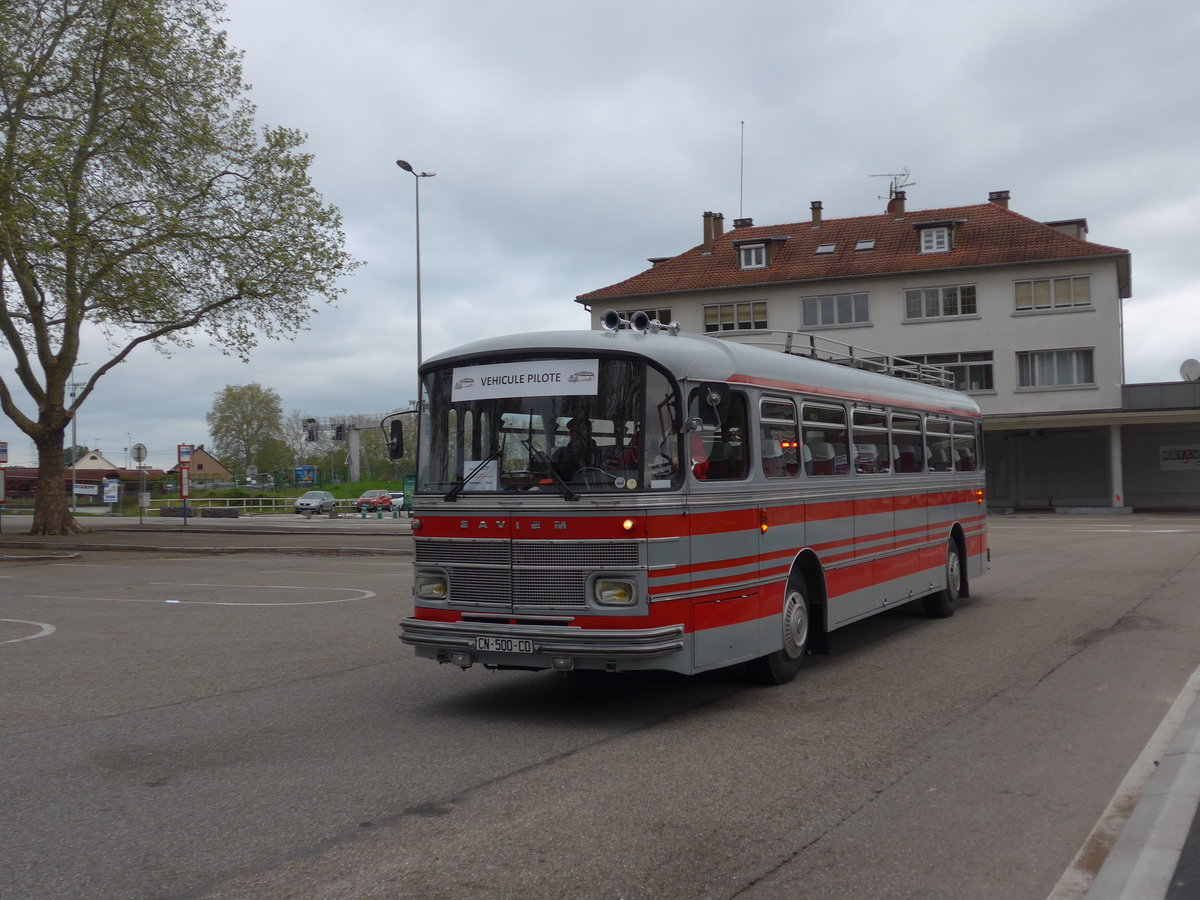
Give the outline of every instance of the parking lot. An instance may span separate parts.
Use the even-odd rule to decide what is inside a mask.
[[[822,897],[1045,898],[1070,863],[1200,659],[1200,518],[1186,516],[992,517],[993,568],[954,618],[937,623],[904,608],[837,633],[832,656],[815,659],[791,686],[754,688],[735,669],[694,678],[657,675],[597,677],[455,669],[416,659],[397,641],[397,620],[410,609],[406,522],[282,518],[277,521],[142,530],[127,522],[38,551],[15,534],[0,541],[0,791],[4,795],[0,897],[81,897]]]

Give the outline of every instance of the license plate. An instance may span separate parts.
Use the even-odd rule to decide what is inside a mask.
[[[475,649],[481,651],[516,653],[525,653],[530,654],[534,652],[533,640],[527,639],[520,639],[500,637],[493,637],[477,636],[475,640]]]

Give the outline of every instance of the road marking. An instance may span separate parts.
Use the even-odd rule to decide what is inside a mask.
[[[372,598],[378,595],[374,592],[360,589],[282,585],[234,585],[210,583],[151,583],[151,586],[197,587],[214,588],[246,588],[256,590],[304,590],[341,591],[357,595],[343,598],[323,600],[267,602],[249,601],[182,600],[175,598],[129,598],[59,595],[30,595],[33,599],[75,600],[138,603],[163,603],[181,605],[258,606],[267,607],[278,607],[337,604]]]
[[[79,563],[56,562],[48,565],[47,567],[93,568],[116,569],[128,569],[134,567],[122,565],[85,564]]]
[[[17,638],[0,640],[0,644],[9,643],[14,643],[48,636],[56,631],[55,626],[49,624],[25,620],[9,619],[0,619],[0,622],[7,622],[27,625],[36,626],[40,629],[38,633]]]

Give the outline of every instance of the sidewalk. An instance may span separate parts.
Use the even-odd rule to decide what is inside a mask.
[[[1200,895],[1200,746],[1200,668],[1189,681],[1138,761],[1148,760],[1154,768],[1110,851],[1085,896],[1086,900],[1189,900]]]
[[[209,553],[280,552],[284,553],[411,554],[411,518],[344,516],[335,519],[282,514],[278,515],[230,518],[146,518],[111,516],[79,517],[78,522],[91,531],[83,535],[55,536],[29,536],[31,516],[4,515],[0,526],[0,560],[67,552],[110,550]]]

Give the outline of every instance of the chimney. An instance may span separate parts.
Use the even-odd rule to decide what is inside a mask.
[[[812,219],[811,226],[814,230],[821,226],[823,204],[820,200],[811,202],[811,211]]]
[[[887,213],[894,216],[897,219],[903,219],[905,214],[905,210],[906,192],[902,190],[896,190],[888,204],[887,209]]]
[[[1007,189],[1000,191],[990,191],[988,201],[1004,209],[1008,209],[1009,205],[1010,193]]]
[[[703,214],[703,237],[702,248],[705,253],[711,252],[713,244],[714,229],[713,224],[713,212],[706,210]]]
[[[724,232],[724,217],[722,213],[716,212],[718,213],[713,213],[712,224],[714,240],[721,237]]]
[[[749,227],[752,227],[754,223],[752,218],[747,217],[745,218],[738,218],[734,219],[734,228],[737,229]]]

